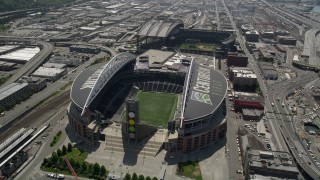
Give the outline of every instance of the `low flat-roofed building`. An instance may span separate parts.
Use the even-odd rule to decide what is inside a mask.
[[[9,71],[13,70],[16,66],[18,64],[14,63],[0,61],[0,71]]]
[[[232,82],[234,90],[240,90],[248,92],[248,91],[250,92],[255,90],[257,82],[257,78],[256,74],[252,73],[235,72],[234,74]]]
[[[239,67],[247,67],[248,63],[248,58],[247,56],[237,55],[228,55],[226,63],[228,67],[234,66]]]
[[[77,58],[69,57],[68,58],[63,56],[53,56],[48,62],[52,63],[67,64],[65,65],[73,67],[75,66],[79,66],[81,62],[81,58]]]
[[[46,80],[41,78],[25,76],[23,76],[17,81],[20,83],[27,83],[29,84],[29,88],[35,93],[40,91],[46,87],[47,85]]]
[[[257,121],[261,119],[264,113],[264,111],[262,110],[254,109],[242,108],[242,113],[244,121],[245,120],[255,120]]]
[[[42,65],[43,67],[52,68],[58,68],[62,69],[66,67],[68,65],[59,63],[52,63],[48,62]]]
[[[298,179],[299,172],[298,168],[297,168],[293,158],[288,152],[274,151],[265,151],[249,149],[247,152],[247,155],[245,161],[245,170],[246,178],[247,180],[250,176],[259,175],[263,177],[267,177],[291,179]]]
[[[28,85],[28,83],[12,83],[0,89],[0,108],[3,110],[9,108],[7,107],[12,107],[12,106],[26,98],[28,98],[31,94],[30,89]]]
[[[87,53],[97,54],[101,52],[101,49],[99,48],[86,46],[78,45],[72,45],[74,46],[70,46],[70,52],[74,52]]]
[[[261,59],[265,61],[273,62],[274,57],[273,56],[268,49],[263,47],[259,47],[258,50],[258,51],[259,58],[263,58]]]
[[[277,37],[277,41],[279,44],[286,45],[291,45],[295,46],[296,45],[296,41],[297,41],[294,37],[288,36],[279,36]]]
[[[139,56],[138,57],[138,58],[142,56],[148,56],[149,62],[150,65],[156,62],[156,64],[160,63],[162,64],[169,58],[174,55],[174,52],[167,51],[155,50],[149,50]]]
[[[239,92],[235,91],[234,96],[234,107],[236,111],[240,111],[244,108],[250,109],[254,109],[263,110],[264,108],[264,101],[263,97],[259,96],[257,93]]]
[[[245,32],[245,37],[247,41],[252,42],[259,42],[259,38],[260,36],[258,32],[259,31],[253,30]]]
[[[252,74],[254,73],[252,69],[253,68],[245,67],[229,67],[229,77],[230,81],[233,81],[233,77],[234,77],[236,73],[248,74]]]
[[[274,32],[269,30],[270,31],[266,30],[262,30],[261,29],[260,34],[262,38],[270,39],[274,39],[275,35],[275,33]]]
[[[42,67],[40,67],[30,76],[43,78],[49,81],[55,81],[62,77],[63,76],[67,73],[66,69],[54,68]]]
[[[258,66],[260,69],[264,78],[264,79],[269,80],[277,80],[278,78],[278,72],[275,67],[274,67],[272,63],[266,62],[260,62],[259,61]]]
[[[40,52],[40,48],[38,47],[28,47],[24,48],[18,49],[17,50],[6,53],[7,54],[0,55],[0,60],[10,62],[22,64],[26,63],[28,61],[33,58],[36,54]]]

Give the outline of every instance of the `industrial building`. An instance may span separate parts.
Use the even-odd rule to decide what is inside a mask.
[[[28,83],[12,83],[0,89],[0,108],[5,109],[7,108],[5,107],[10,107],[14,105],[15,103],[19,102],[24,98],[26,98],[30,96],[31,94],[30,89],[28,85]]]
[[[43,78],[49,81],[55,81],[64,76],[67,72],[67,70],[66,69],[54,68],[42,67],[40,67],[30,76]]]
[[[245,153],[245,160],[244,164],[246,179],[254,179],[258,176],[263,179],[265,178],[272,179],[284,178],[287,179],[298,179],[299,172],[294,162],[294,158],[287,152],[275,151],[265,151],[249,149]]]
[[[260,47],[259,46],[258,51],[259,58],[263,60],[264,61],[274,62],[273,61],[274,57],[273,56],[270,51],[270,50],[264,47]]]
[[[232,82],[233,88],[236,90],[249,91],[254,91],[257,83],[257,77],[255,73],[253,71],[252,73],[248,71],[240,70],[234,70],[233,73],[232,78]]]
[[[256,93],[240,92],[236,92],[235,90],[234,99],[234,105],[235,111],[240,111],[244,108],[249,109],[254,109],[263,110],[264,108],[264,103],[263,97],[260,96]]]
[[[0,60],[14,63],[23,64],[30,60],[32,58],[38,53],[40,52],[40,48],[38,47],[25,47],[27,48],[22,48],[2,55],[0,55]]]
[[[1,45],[0,48],[0,55],[6,54],[6,53],[14,51],[18,49],[19,47],[20,49],[20,45]]]
[[[227,60],[226,62],[228,67],[234,66],[239,67],[247,67],[248,63],[248,57],[239,55],[228,55]]]
[[[294,46],[296,45],[296,41],[297,41],[294,37],[288,36],[277,36],[277,41],[279,44],[286,45],[290,45]]]
[[[258,66],[260,70],[262,75],[263,75],[264,79],[269,80],[277,80],[278,78],[278,72],[275,67],[274,67],[272,63],[268,62],[258,62]]]
[[[260,36],[258,32],[259,31],[253,30],[245,32],[245,37],[248,42],[259,42],[259,38]]]
[[[86,46],[78,45],[72,45],[74,46],[70,46],[70,52],[75,52],[86,53],[97,54],[101,52],[101,50],[99,48]]]
[[[265,30],[261,30],[260,33],[261,37],[263,38],[270,39],[274,39],[275,35],[275,33],[274,32],[269,30],[270,31]]]
[[[0,71],[10,71],[14,69],[15,67],[16,69],[17,64],[15,63],[6,62],[0,61]]]
[[[36,93],[44,89],[47,85],[46,80],[41,78],[33,77],[23,76],[17,81],[20,83],[28,83],[29,85],[29,87],[33,93]]]
[[[69,57],[68,58],[63,56],[52,56],[52,57],[48,62],[52,63],[65,64],[68,66],[72,67],[79,66],[81,62],[81,58],[77,58]]]
[[[67,65],[66,64],[58,63],[54,63],[48,62],[42,65],[43,67],[52,68],[60,68],[61,69],[66,68]]]

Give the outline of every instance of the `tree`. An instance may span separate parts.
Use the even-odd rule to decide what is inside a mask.
[[[91,162],[88,166],[88,172],[91,176],[93,169],[93,164]]]
[[[131,180],[131,175],[129,173],[125,173],[127,174],[125,175],[124,180]]]
[[[104,168],[106,167],[102,165],[100,169],[100,175],[102,176],[106,176],[107,172],[106,168]]]
[[[69,161],[72,166],[74,166],[76,162],[75,161],[73,158],[70,158]]]
[[[48,162],[48,160],[49,159],[45,158],[43,160],[42,166],[47,166]]]
[[[139,175],[139,176],[138,180],[145,180],[145,177],[143,175]]]
[[[151,177],[147,176],[146,179],[147,180],[152,180]]]
[[[77,161],[76,160],[74,167],[76,170],[79,170],[81,167],[80,163]]]
[[[54,164],[57,162],[59,157],[58,156],[56,152],[53,152],[51,158],[51,162]]]
[[[63,145],[62,150],[63,155],[66,155],[67,153],[67,149],[65,145]]]
[[[61,155],[58,159],[58,164],[62,166],[64,166],[64,159]]]
[[[88,170],[87,163],[86,162],[82,162],[81,166],[82,172],[86,172]]]
[[[132,178],[132,180],[138,180],[138,177],[136,173],[133,173]]]
[[[93,175],[99,175],[100,173],[100,165],[97,163],[96,162],[93,166]]]
[[[158,180],[158,178],[157,177],[153,177],[152,180]]]
[[[58,149],[57,151],[57,155],[60,157],[63,155],[61,149]]]
[[[72,144],[70,143],[68,143],[68,152],[71,152],[72,150]]]

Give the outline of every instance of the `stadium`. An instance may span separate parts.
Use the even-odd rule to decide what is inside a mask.
[[[69,125],[85,142],[95,144],[100,141],[105,141],[106,145],[112,136],[114,140],[118,135],[124,142],[135,143],[147,140],[151,141],[151,136],[160,131],[165,133],[165,137],[159,142],[160,146],[172,154],[197,150],[216,142],[225,135],[226,128],[225,111],[225,97],[227,89],[227,82],[224,76],[213,68],[207,60],[201,58],[189,57],[183,56],[180,63],[176,64],[175,69],[169,69],[160,64],[149,64],[148,57],[141,56],[137,58],[133,55],[129,53],[120,53],[112,58],[106,65],[97,64],[86,69],[79,74],[73,83],[70,94],[71,102],[68,108]],[[122,133],[114,132],[111,127],[119,127]]]

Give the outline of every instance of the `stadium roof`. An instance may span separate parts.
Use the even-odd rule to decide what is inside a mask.
[[[78,75],[73,84],[71,91],[70,96],[73,102],[79,107],[84,109],[90,105],[90,104],[95,98],[99,93],[101,89],[105,86],[112,77],[115,74],[124,66],[131,61],[135,60],[135,56],[129,53],[120,53],[112,58],[107,64],[99,68],[98,66],[94,66],[86,69]],[[83,110],[82,114],[85,112]]]
[[[227,90],[227,82],[224,76],[219,72],[208,66],[209,65],[200,64],[200,59],[194,59],[187,77],[187,85],[185,85],[185,89],[184,93],[185,93],[184,101],[182,107],[182,116],[185,121],[193,120],[199,118],[204,117],[211,114],[215,112],[215,111],[220,105],[223,101],[225,97]]]
[[[139,36],[158,37],[166,37],[177,27],[183,27],[183,22],[180,20],[176,20],[172,21],[150,21],[148,22],[144,25],[142,27],[139,31],[138,34]]]

